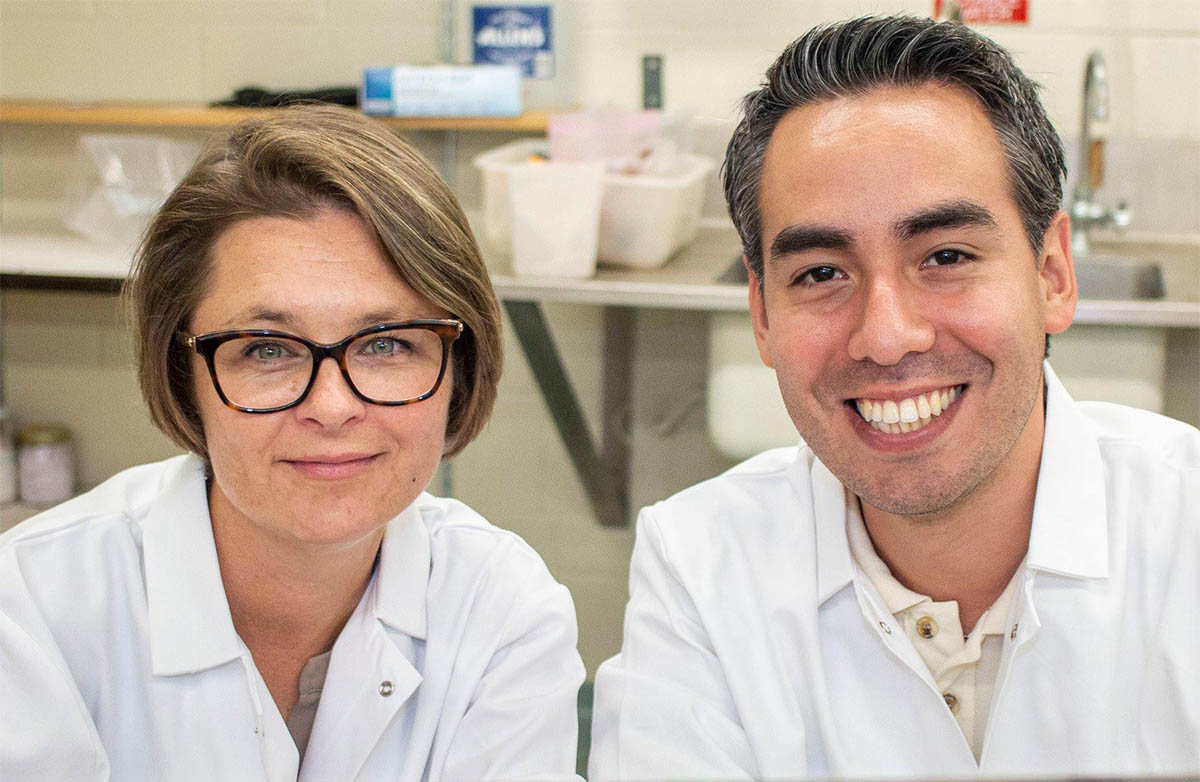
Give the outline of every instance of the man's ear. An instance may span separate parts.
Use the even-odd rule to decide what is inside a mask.
[[[743,254],[742,261],[747,270],[749,290],[749,304],[755,340],[762,362],[768,367],[774,369],[773,362],[768,345],[768,332],[769,326],[764,297],[763,279],[756,274],[748,259]]]
[[[1052,334],[1060,333],[1066,330],[1072,322],[1078,298],[1078,292],[1071,252],[1070,221],[1066,212],[1058,211],[1043,237],[1043,247],[1038,262],[1038,270],[1046,332]]]

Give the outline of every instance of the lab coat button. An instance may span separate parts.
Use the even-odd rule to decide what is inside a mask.
[[[958,709],[958,700],[956,696],[951,693],[944,693],[943,698],[952,713],[957,713]]]
[[[890,635],[893,632],[888,624],[881,620],[878,624],[885,633]]]
[[[393,694],[394,688],[391,681],[385,680],[379,684],[379,694],[383,697],[387,697]]]
[[[916,624],[917,631],[922,638],[931,639],[938,633],[938,624],[932,617],[924,616],[919,619]]]
[[[1010,640],[1015,640],[1017,634],[1018,628],[1018,624],[1014,624],[1011,629],[1010,636]]]

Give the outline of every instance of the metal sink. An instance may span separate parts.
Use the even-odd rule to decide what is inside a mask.
[[[1116,300],[1157,300],[1165,298],[1165,288],[1162,270],[1158,264],[1121,257],[1093,255],[1086,258],[1075,259],[1075,270],[1080,299],[1087,300],[1107,299]],[[729,284],[747,284],[748,272],[739,257],[717,277],[717,282]]]
[[[1088,257],[1075,259],[1075,271],[1080,299],[1087,300],[1107,299],[1116,300],[1155,300],[1165,298],[1165,286],[1162,270],[1159,264],[1120,257],[1092,255]]]

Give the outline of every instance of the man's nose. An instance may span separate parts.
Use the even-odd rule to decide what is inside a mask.
[[[870,282],[860,297],[855,325],[849,339],[848,350],[850,357],[858,361],[869,361],[882,366],[896,365],[906,354],[925,352],[932,347],[936,334],[919,291],[912,290],[903,280],[881,279]]]
[[[354,394],[335,359],[327,357],[320,362],[313,385],[305,399],[296,409],[304,418],[313,420],[327,427],[338,427],[365,414],[366,404]]]

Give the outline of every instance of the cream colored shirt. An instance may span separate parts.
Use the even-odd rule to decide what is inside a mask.
[[[1015,573],[1001,595],[979,619],[969,635],[962,632],[957,601],[935,602],[930,598],[907,589],[895,578],[876,552],[864,523],[857,498],[847,493],[847,533],[850,549],[855,562],[876,589],[928,668],[978,761],[980,757],[990,705],[1003,651],[1009,609],[1019,581]]]
[[[332,653],[332,649],[323,653],[310,658],[303,667],[300,674],[298,699],[285,720],[288,730],[296,744],[302,764],[315,720]]]

